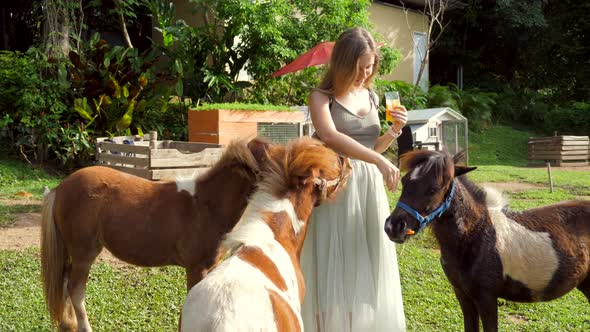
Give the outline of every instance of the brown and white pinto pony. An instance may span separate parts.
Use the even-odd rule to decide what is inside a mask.
[[[424,217],[449,202],[448,207],[433,219],[430,227],[440,246],[442,267],[453,288],[464,315],[464,331],[479,331],[479,319],[481,318],[485,332],[498,331],[497,298],[503,298],[511,301],[526,302],[549,301],[560,297],[577,287],[590,301],[590,201],[567,201],[519,212],[511,211],[505,207],[501,194],[491,189],[482,190],[462,175],[476,168],[457,165],[462,155],[451,156],[443,152],[419,150],[407,153],[402,158],[402,169],[408,172],[402,179],[403,189],[398,205],[386,221],[385,230],[391,240],[401,244],[422,228],[412,213],[411,208]],[[402,204],[409,205],[411,209],[403,209]]]
[[[121,260],[139,266],[179,265],[186,269],[188,290],[198,282],[215,262],[218,247],[224,235],[234,227],[245,209],[250,195],[256,187],[260,168],[265,161],[269,144],[256,139],[249,142],[236,141],[227,146],[219,161],[201,176],[173,181],[154,182],[101,166],[88,167],[75,172],[46,195],[42,215],[41,250],[42,276],[45,296],[51,318],[63,330],[91,331],[84,304],[86,284],[91,265],[104,247]]]
[[[271,150],[269,168],[263,171],[259,189],[254,193],[244,214],[232,232],[227,235],[220,252],[229,252],[229,257],[222,261],[199,283],[190,290],[183,306],[180,331],[302,331],[301,304],[305,291],[303,278],[299,263],[301,249],[306,235],[308,221],[313,208],[326,199],[331,199],[342,188],[350,170],[349,160],[341,157],[318,141],[311,138],[301,138],[285,146],[274,146]]]

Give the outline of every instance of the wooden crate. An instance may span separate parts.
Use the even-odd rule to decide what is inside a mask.
[[[590,150],[589,151],[590,141],[588,136],[554,136],[552,137],[538,137],[530,138],[528,142],[528,155],[529,165],[537,165],[541,162],[545,163],[549,162],[553,166],[588,166]]]
[[[124,172],[152,180],[159,180],[165,178],[195,176],[204,172],[221,157],[223,150],[222,146],[218,144],[172,141],[159,141],[155,139],[157,135],[152,135],[153,140],[149,139],[150,135],[146,135],[145,138],[134,136],[120,136],[112,138],[98,138],[96,158],[97,165],[107,166]]]

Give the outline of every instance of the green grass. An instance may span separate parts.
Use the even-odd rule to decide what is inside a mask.
[[[527,160],[528,137],[536,136],[533,132],[518,130],[504,126],[494,126],[482,132],[469,132],[469,163],[473,165],[497,165],[526,166]]]
[[[29,199],[23,199],[16,194],[20,192],[24,192],[32,194],[32,199],[38,200],[42,199],[45,186],[52,188],[58,185],[62,178],[48,175],[40,169],[31,167],[14,158],[3,156],[0,159],[0,227],[10,225],[14,220],[14,215],[18,213],[31,212],[40,212],[40,206],[35,203],[29,203]],[[20,200],[19,204],[8,204],[8,201]]]
[[[186,294],[183,270],[177,267],[155,268],[121,268],[102,263],[93,265],[88,286],[87,305],[90,321],[95,331],[176,331],[180,310]],[[530,190],[505,193],[513,210],[521,210],[581,196],[590,197],[590,173],[553,169],[554,193],[549,193],[545,168],[524,168],[526,155],[526,140],[532,133],[513,131],[506,127],[495,127],[481,134],[471,134],[470,164],[479,167],[468,175],[474,182],[517,182],[539,186]],[[457,301],[441,268],[436,241],[427,230],[406,244],[397,246],[398,258],[408,330],[420,332],[462,331],[462,315]],[[41,290],[38,248],[22,251],[0,250],[0,331],[50,331],[50,325]],[[500,331],[590,331],[590,305],[579,292],[573,291],[560,299],[546,303],[522,304],[499,300]],[[0,157],[0,227],[3,219],[12,220],[15,213],[35,211],[39,207],[24,200],[20,205],[3,206],[3,200],[15,200],[15,193],[22,191],[32,192],[34,199],[41,199],[44,186],[55,187],[62,178],[49,176],[20,162]],[[390,203],[394,204],[400,192],[390,193]]]
[[[184,275],[184,270],[176,267],[150,268],[116,268],[103,262],[92,266],[87,292],[87,306],[90,322],[95,331],[172,331],[176,329],[181,308],[186,293]],[[40,280],[39,249],[30,249],[22,252],[8,250],[0,251],[0,314],[0,331],[51,331],[49,317],[44,303]]]
[[[277,105],[259,104],[233,103],[212,103],[210,104],[203,104],[189,109],[192,111],[211,110],[215,109],[236,110],[259,111],[285,111],[292,112],[296,109],[286,106]]]

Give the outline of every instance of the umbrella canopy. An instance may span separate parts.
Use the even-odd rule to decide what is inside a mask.
[[[301,70],[308,67],[320,65],[329,63],[331,53],[335,42],[321,42],[306,52],[297,57],[295,60],[281,68],[271,75],[275,77],[283,75],[289,73]]]
[[[320,65],[329,63],[331,55],[335,42],[330,42],[327,41],[319,43],[309,50],[296,58],[290,63],[281,68],[277,71],[272,74],[273,77],[277,77],[285,74],[295,72],[304,69],[308,67]],[[377,43],[376,46],[380,48],[385,43]]]

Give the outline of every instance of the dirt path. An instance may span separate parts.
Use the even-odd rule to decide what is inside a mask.
[[[30,247],[39,247],[40,235],[40,213],[22,213],[17,215],[15,223],[8,227],[0,227],[0,250],[23,250]],[[517,182],[501,182],[499,183],[480,183],[481,186],[489,186],[500,191],[513,192],[544,188],[544,186]],[[99,257],[99,261],[103,261],[117,265],[128,265],[119,260],[106,250],[103,250]],[[2,205],[35,205],[40,205],[42,202],[28,199],[21,200],[3,200]],[[590,199],[590,197],[579,197],[585,199]]]
[[[41,214],[39,213],[21,213],[17,215],[15,223],[8,227],[0,227],[0,250],[23,250],[32,247],[38,248],[40,245],[40,228]],[[130,266],[130,265],[118,259],[105,249],[101,253],[98,258],[98,262],[105,262],[115,266],[124,267]],[[35,201],[26,201],[26,204],[31,204]],[[39,204],[42,202],[36,202]]]

